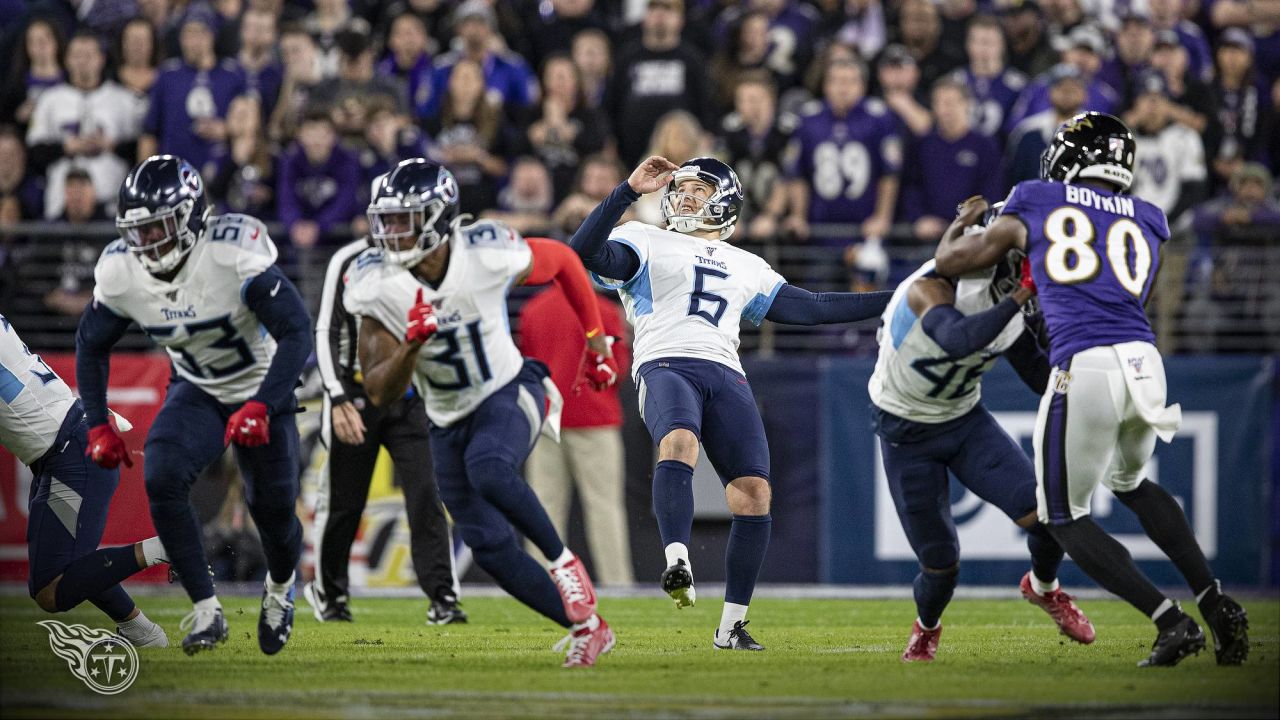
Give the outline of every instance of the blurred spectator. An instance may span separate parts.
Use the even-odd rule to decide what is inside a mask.
[[[1130,125],[1136,140],[1134,180],[1129,192],[1160,207],[1166,214],[1172,226],[1184,210],[1196,205],[1205,197],[1207,181],[1204,146],[1200,136],[1192,129],[1176,120],[1163,75],[1150,71],[1139,78]]]
[[[783,157],[787,145],[799,122],[796,117],[788,113],[778,114],[776,88],[771,75],[766,70],[741,75],[734,96],[734,112],[726,116],[721,127],[720,139],[728,164],[735,169],[744,188],[746,202],[740,224],[751,238],[763,241],[774,241],[778,222],[785,215],[788,198],[782,172]]]
[[[586,346],[585,331],[573,313],[563,291],[554,284],[525,304],[519,316],[521,354],[545,362],[564,400],[560,443],[544,437],[538,440],[527,462],[528,483],[541,501],[561,537],[569,537],[568,526],[575,489],[581,506],[592,560],[592,574],[602,585],[629,585],[634,583],[628,533],[628,519],[625,500],[624,447],[621,429],[623,415],[618,395],[621,382],[604,391],[596,392],[587,387],[582,371],[582,359]],[[604,332],[616,339],[612,349],[621,375],[627,375],[630,361],[625,324],[616,304],[600,295],[599,305]]]
[[[232,101],[227,118],[228,140],[228,156],[209,186],[210,194],[220,201],[219,211],[245,214],[264,220],[275,219],[275,161],[266,137],[259,100],[255,95],[245,94]]]
[[[62,262],[58,270],[59,284],[44,295],[44,306],[62,315],[78,317],[92,296],[94,269],[99,256],[106,242],[81,239],[68,239],[62,243]],[[108,215],[96,198],[94,184],[87,172],[77,168],[68,173],[64,185],[63,211],[57,219],[75,225],[108,220]],[[85,237],[92,237],[91,233],[85,233]]]
[[[498,183],[507,173],[506,157],[511,154],[512,143],[502,107],[486,90],[482,66],[474,60],[460,59],[452,66],[448,85],[437,116],[427,121],[426,128],[437,147],[440,158],[454,174],[459,186],[462,212],[477,215],[483,210],[492,207],[496,199]]]
[[[743,74],[762,70],[769,72],[765,65],[769,48],[769,18],[765,13],[756,11],[739,15],[729,28],[727,37],[720,51],[712,58],[711,75],[714,79],[718,108],[732,107],[734,90]],[[734,12],[737,8],[730,8],[726,13]]]
[[[281,158],[278,175],[277,198],[279,218],[288,230],[290,243],[296,248],[305,249],[316,246],[324,233],[349,223],[363,208],[358,205],[355,189],[364,181],[357,157],[338,144],[338,136],[331,118],[325,112],[316,110],[308,114],[299,129],[297,140]]]
[[[1151,61],[1152,67],[1163,74],[1169,99],[1173,102],[1169,109],[1177,121],[1204,135],[1206,146],[1216,149],[1221,137],[1220,127],[1216,121],[1217,110],[1211,87],[1187,70],[1188,55],[1184,47],[1178,43],[1176,35],[1168,30],[1157,34]]]
[[[902,160],[902,139],[898,133],[894,117],[882,100],[866,97],[866,67],[854,61],[835,61],[828,67],[823,84],[825,100],[808,107],[787,151],[791,202],[786,229],[803,239],[809,237],[811,224],[855,223],[861,237],[884,237],[890,229],[898,196],[898,176]],[[834,235],[826,232],[818,241],[825,245],[846,245],[850,239],[847,231]]]
[[[516,160],[512,167],[509,183],[498,193],[496,209],[483,211],[482,216],[502,221],[523,235],[546,235],[551,227],[550,214],[554,206],[554,201],[548,169],[536,158],[525,156]]]
[[[278,99],[283,79],[283,70],[276,60],[275,53],[277,42],[277,23],[274,14],[249,8],[240,18],[239,35],[239,51],[237,55],[237,64],[245,80],[246,91],[257,96],[263,119],[271,117]]]
[[[416,118],[424,118],[431,94],[431,57],[429,51],[430,37],[425,23],[418,15],[406,11],[398,15],[392,20],[387,38],[387,54],[377,65],[377,72],[381,77],[394,78],[401,86],[401,93],[407,100]]]
[[[526,138],[533,152],[539,157],[550,172],[556,201],[567,195],[581,158],[602,151],[610,138],[608,123],[603,113],[586,104],[576,66],[567,55],[555,55],[548,58],[543,68],[543,98],[530,117]]]
[[[366,109],[375,97],[383,97],[396,104],[397,108],[406,107],[402,89],[395,80],[375,75],[374,54],[368,35],[356,30],[345,30],[338,34],[339,66],[337,77],[322,82],[311,95],[310,102],[328,110],[341,137],[357,143],[362,139],[367,120]]]
[[[836,28],[834,39],[836,43],[856,48],[859,57],[868,58],[874,57],[887,42],[887,32],[884,8],[880,0],[837,0],[838,10],[834,13],[828,13],[822,25],[824,29]]]
[[[1120,26],[1113,39],[1115,53],[1112,57],[1104,61],[1097,77],[1121,93],[1123,105],[1127,106],[1131,100],[1131,86],[1141,72],[1149,67],[1154,48],[1155,33],[1150,24],[1148,15],[1139,9],[1130,9],[1121,14]]]
[[[1062,62],[1076,68],[1086,84],[1086,97],[1083,107],[1087,110],[1109,113],[1114,113],[1118,111],[1121,98],[1119,92],[1106,83],[1098,76],[1106,46],[1100,29],[1090,25],[1080,25],[1063,38],[1064,48],[1062,52]],[[1010,132],[1021,120],[1050,108],[1049,90],[1050,76],[1046,74],[1035,79],[1022,93],[1007,117],[1005,131]]]
[[[602,155],[594,155],[583,160],[579,168],[574,190],[554,211],[551,222],[554,230],[562,237],[567,237],[577,230],[590,212],[609,195],[611,191],[625,179],[625,172],[616,159]],[[635,219],[634,211],[629,207],[621,219],[621,224]]]
[[[929,88],[941,76],[963,65],[964,59],[952,48],[942,44],[942,27],[937,8],[931,0],[904,0],[899,15],[901,42],[915,60],[919,70],[921,85]]]
[[[609,88],[606,104],[618,142],[618,153],[624,164],[630,166],[638,163],[646,140],[659,119],[673,110],[684,110],[692,114],[700,124],[706,125],[711,117],[714,96],[705,61],[701,54],[681,38],[684,21],[684,0],[649,0],[645,11],[640,42],[627,46],[618,55],[615,77]]]
[[[59,28],[50,20],[40,17],[31,20],[23,33],[22,40],[12,59],[0,104],[0,122],[15,123],[24,128],[30,120],[39,95],[47,89],[64,82],[64,75],[60,61],[63,55],[63,36]]]
[[[584,98],[588,105],[595,108],[602,107],[608,82],[613,69],[611,47],[608,36],[600,30],[587,30],[579,33],[573,37],[571,55],[574,63],[578,70]]]
[[[1271,243],[1280,231],[1280,204],[1271,196],[1272,176],[1265,166],[1256,162],[1240,163],[1230,178],[1229,193],[1194,208],[1192,227],[1202,249],[1242,242],[1255,244],[1260,240],[1264,243]]]
[[[1085,22],[1085,14],[1081,5],[1081,0],[1041,0],[1041,5],[1048,28],[1051,40],[1061,40]],[[1094,31],[1101,33],[1100,29]]]
[[[1238,28],[1231,28],[1223,32],[1216,54],[1217,80],[1213,89],[1218,108],[1217,118],[1223,130],[1223,136],[1213,160],[1213,168],[1218,186],[1222,185],[1247,161],[1266,162],[1266,147],[1275,116],[1266,91],[1255,82],[1257,72],[1254,66],[1254,43],[1248,33]]]
[[[942,27],[941,43],[950,48],[958,55],[963,51],[969,22],[975,17],[979,10],[977,0],[941,0],[937,3]]]
[[[535,77],[523,58],[513,52],[500,50],[502,43],[501,36],[496,33],[497,20],[492,7],[484,0],[465,0],[453,13],[453,23],[457,38],[454,49],[436,59],[432,75],[432,91],[425,110],[426,116],[433,117],[439,114],[454,68],[463,61],[470,61],[482,70],[483,85],[500,98],[502,107],[512,111],[529,106],[537,99],[538,91]]]
[[[138,160],[161,152],[180,156],[187,160],[209,180],[216,175],[218,154],[225,153],[226,128],[225,116],[231,100],[244,90],[244,79],[230,61],[218,61],[213,48],[213,28],[203,15],[192,15],[181,25],[180,38],[183,57],[164,62],[150,96],[148,112],[143,123],[143,133],[138,143]]]
[[[1045,24],[1043,14],[1036,0],[1024,0],[1023,2],[1013,3],[1004,6],[1001,22],[1003,27],[1006,41],[1008,64],[1029,77],[1037,76],[1051,68],[1058,60],[1058,54],[1052,47]]]
[[[1148,0],[1151,23],[1156,32],[1166,30],[1173,31],[1188,57],[1188,68],[1192,75],[1203,81],[1211,81],[1212,65],[1212,58],[1207,40],[1198,26],[1183,15],[1188,4],[1183,0]]]
[[[360,155],[360,162],[364,176],[363,188],[369,187],[375,178],[391,169],[402,159],[427,156],[429,152],[427,138],[409,116],[384,99],[376,99],[367,111],[369,117],[364,136],[364,147]],[[367,192],[361,191],[361,203],[367,203]]]
[[[1009,187],[1021,181],[1040,178],[1040,158],[1059,126],[1068,119],[1082,111],[1086,97],[1086,81],[1077,67],[1063,63],[1056,66],[1047,73],[1050,107],[1026,118],[1013,128],[1005,147],[1005,187]]]
[[[83,169],[90,175],[99,201],[106,202],[114,209],[114,200],[122,182],[137,151],[135,144],[140,130],[132,95],[113,81],[104,80],[105,55],[98,39],[93,34],[81,33],[73,37],[66,50],[67,82],[48,89],[39,97],[25,140],[30,147],[30,172],[46,174],[48,186],[44,214],[45,218],[55,218],[62,213],[63,182],[72,166]]]
[[[117,82],[136,96],[140,116],[145,116],[148,96],[158,76],[159,48],[155,30],[149,22],[140,18],[135,18],[125,25],[118,36],[114,54],[115,67],[114,71]]]
[[[338,76],[340,60],[339,35],[345,31],[352,31],[368,35],[371,31],[368,22],[352,13],[349,0],[313,0],[314,10],[304,19],[304,27],[314,40],[317,48],[322,78],[332,78]]]
[[[283,69],[283,81],[277,104],[269,124],[269,135],[275,142],[286,143],[294,136],[297,126],[313,103],[312,99],[323,80],[317,46],[313,38],[300,26],[285,26],[282,31],[279,43]]]
[[[0,218],[4,218],[3,222],[16,222],[22,220],[35,220],[43,218],[45,182],[43,176],[27,172],[27,149],[21,136],[10,126],[2,126],[0,130]]]
[[[643,157],[656,155],[669,159],[672,163],[680,164],[689,159],[709,154],[711,148],[709,140],[697,118],[685,111],[675,110],[659,119],[650,138],[650,144]],[[661,210],[661,191],[642,196],[633,206],[639,221],[665,228]]]
[[[900,133],[918,135],[928,132],[932,121],[929,111],[922,103],[919,97],[921,77],[917,63],[904,46],[894,44],[885,48],[877,62],[877,78],[881,97],[901,122]]]
[[[936,243],[954,215],[957,206],[970,196],[979,195],[993,202],[1002,197],[1000,148],[995,141],[971,128],[972,99],[967,86],[957,79],[945,78],[935,84],[932,94],[933,129],[910,146],[903,172],[902,201],[905,219],[911,223],[915,238],[924,243]]]
[[[751,0],[737,5],[732,5],[722,12],[717,20],[716,38],[719,45],[733,45],[735,39],[741,41],[739,30],[748,15],[760,14],[765,21],[763,65],[773,72],[781,87],[785,89],[798,82],[799,76],[812,60],[819,14],[811,5],[795,0]],[[734,79],[716,74],[716,82],[725,82],[732,88]],[[753,64],[744,67],[758,67]]]
[[[1003,138],[1005,120],[1027,83],[1027,78],[1023,73],[1006,65],[1004,34],[999,22],[991,16],[980,15],[973,18],[968,27],[965,38],[965,49],[969,62],[960,72],[964,81],[970,88],[974,98],[975,128],[984,135]]]
[[[531,53],[528,59],[535,67],[542,67],[548,58],[557,54],[569,54],[576,37],[585,31],[603,31],[609,27],[609,20],[595,0],[548,0],[540,3],[524,3],[524,30],[531,46]]]

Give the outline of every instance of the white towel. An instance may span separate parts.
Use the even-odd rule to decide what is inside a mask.
[[[1131,399],[1140,417],[1155,430],[1158,437],[1166,443],[1172,440],[1181,423],[1181,410],[1178,404],[1166,406],[1167,392],[1162,358],[1155,346],[1145,342],[1128,342],[1114,345]]]

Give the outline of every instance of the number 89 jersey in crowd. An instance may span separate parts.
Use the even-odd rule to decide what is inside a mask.
[[[982,375],[992,367],[1001,353],[1008,349],[1025,329],[1022,314],[1015,315],[996,338],[986,348],[965,357],[952,357],[930,337],[908,304],[908,290],[917,279],[934,274],[935,263],[931,259],[899,285],[884,312],[878,338],[880,347],[876,366],[869,383],[870,398],[877,407],[900,418],[922,423],[941,423],[963,416],[979,403]],[[991,286],[992,269],[977,277],[962,279],[957,283],[953,307],[965,315],[971,315],[992,308],[997,301]]]
[[[637,222],[628,222],[612,230],[609,239],[629,246],[639,258],[640,268],[633,278],[606,279],[592,273],[593,279],[603,287],[618,291],[635,334],[633,372],[649,361],[664,357],[697,358],[720,363],[744,375],[738,355],[740,320],[745,319],[759,326],[786,280],[758,256],[722,241],[707,240]]]
[[[179,273],[168,283],[152,275],[131,254],[124,240],[116,240],[105,249],[95,269],[94,302],[138,324],[147,335],[169,353],[175,372],[224,404],[239,404],[254,395],[266,374],[277,345],[245,302],[242,293],[248,282],[272,266],[278,254],[264,224],[247,215],[229,214],[211,218]]]
[[[1016,216],[1027,228],[1027,249],[1050,339],[1050,364],[1061,368],[1075,354],[1089,348],[1138,341],[1154,344],[1155,339],[1144,309],[1159,263],[1160,244],[1169,238],[1168,220],[1158,207],[1141,199],[1089,187],[1052,181],[1030,180],[1014,186],[1000,214]]]
[[[419,292],[434,307],[439,329],[420,350],[414,374],[414,386],[424,395],[427,414],[434,426],[446,427],[469,415],[489,396],[516,378],[524,362],[510,335],[507,302],[509,287],[530,265],[533,254],[524,239],[513,230],[497,222],[481,221],[451,233],[449,266],[438,288],[419,281],[409,270],[389,260],[379,247],[366,250],[352,262],[345,280],[344,306],[351,314],[374,318],[399,340],[406,335],[409,312]]]

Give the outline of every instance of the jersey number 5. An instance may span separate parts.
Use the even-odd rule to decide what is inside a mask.
[[[1088,215],[1077,207],[1058,207],[1045,219],[1044,234],[1050,243],[1045,258],[1045,269],[1050,279],[1059,284],[1069,285],[1092,281],[1101,271],[1101,258],[1093,246],[1096,230]],[[1119,218],[1108,228],[1105,238],[1105,251],[1116,279],[1134,297],[1141,298],[1152,270],[1153,260],[1149,243],[1138,224],[1127,218]]]

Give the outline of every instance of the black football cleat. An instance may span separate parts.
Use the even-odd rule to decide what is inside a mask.
[[[304,584],[302,592],[304,597],[313,610],[314,617],[321,622],[354,622],[346,597],[342,596],[331,601],[327,600],[315,580]]]
[[[1249,654],[1249,644],[1247,632],[1248,626],[1247,614],[1243,607],[1229,597],[1224,595],[1214,610],[1205,620],[1210,629],[1214,640],[1216,661],[1218,665],[1241,665]]]
[[[1137,664],[1141,667],[1172,667],[1188,656],[1197,654],[1206,647],[1204,632],[1188,615],[1174,626],[1158,634],[1149,657]]]
[[[190,656],[202,651],[213,649],[219,644],[225,643],[229,634],[229,629],[221,608],[216,608],[211,610],[195,609],[183,618],[180,624],[180,629],[187,633],[182,642],[182,646],[185,653]]]
[[[675,564],[665,569],[661,576],[661,584],[663,591],[673,599],[677,609],[694,606],[696,599],[696,593],[691,572],[685,560],[679,558]]]
[[[271,594],[264,588],[258,626],[258,638],[261,651],[268,655],[274,655],[282,649],[290,638],[294,616],[294,590],[291,577],[289,588],[286,594]]]
[[[725,637],[721,637],[721,631],[717,629],[713,645],[718,649],[757,651],[762,651],[766,649],[756,641],[752,637],[746,630],[746,625],[751,621],[737,621]]]
[[[427,614],[427,623],[431,625],[464,624],[468,622],[468,617],[465,611],[461,609],[459,600],[453,594],[443,594],[432,599]]]

